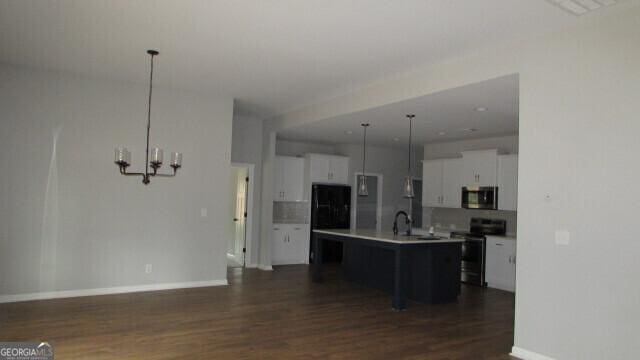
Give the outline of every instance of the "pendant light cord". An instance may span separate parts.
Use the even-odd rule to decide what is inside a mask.
[[[151,57],[150,64],[151,64],[150,71],[149,97],[148,100],[148,117],[147,130],[146,149],[145,172],[147,174],[149,173],[148,169],[149,163],[148,159],[149,157],[149,148],[150,128],[150,124],[151,118],[150,114],[151,110],[152,90],[153,72],[154,66],[154,57],[156,54],[150,52]]]
[[[410,130],[409,135],[408,160],[409,158],[408,169],[409,175],[411,175],[411,158],[412,138],[412,119],[416,116],[411,114],[412,115],[407,115],[407,116],[409,119]]]
[[[366,135],[368,124],[364,124],[362,125],[364,128],[363,147],[363,165],[362,176],[365,177],[366,177],[365,172],[366,154]]]

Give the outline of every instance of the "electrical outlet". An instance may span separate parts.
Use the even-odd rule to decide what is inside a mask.
[[[208,213],[208,212],[207,208],[201,208],[200,211],[201,217],[207,217]]]
[[[145,273],[148,274],[152,273],[152,264],[146,264],[145,267]]]

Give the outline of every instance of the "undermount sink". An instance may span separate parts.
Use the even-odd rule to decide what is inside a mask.
[[[418,240],[440,240],[444,239],[444,237],[438,236],[434,236],[431,235],[427,236],[419,237]]]

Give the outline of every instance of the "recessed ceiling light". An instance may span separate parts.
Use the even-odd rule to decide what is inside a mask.
[[[400,138],[396,137],[392,139],[397,142],[400,141]]]
[[[443,136],[446,135],[446,132],[442,131],[438,133],[439,136]]]
[[[349,130],[348,130],[344,132],[346,135],[352,135],[353,133],[353,131]]]
[[[487,111],[487,108],[485,107],[478,107],[474,110],[478,112],[483,112]]]

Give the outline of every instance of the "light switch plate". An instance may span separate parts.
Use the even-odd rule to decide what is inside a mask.
[[[202,218],[203,217],[207,217],[208,213],[208,212],[207,208],[201,208],[200,213]]]
[[[570,232],[565,230],[556,230],[555,235],[555,239],[556,245],[561,245],[566,246],[570,244]]]

